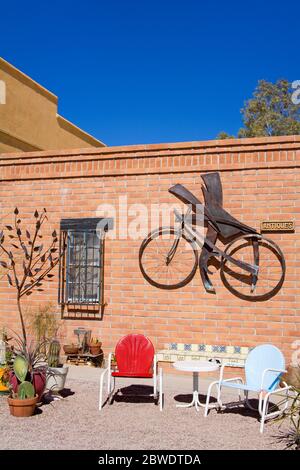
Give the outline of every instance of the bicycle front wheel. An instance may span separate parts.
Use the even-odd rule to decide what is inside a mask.
[[[258,265],[258,271],[257,278],[253,286],[253,275],[240,268],[233,264],[230,260],[223,258],[221,262],[221,277],[226,287],[235,295],[245,300],[258,301],[266,300],[274,296],[280,289],[284,281],[286,268],[284,256],[282,252],[275,242],[260,235],[256,234],[249,234],[241,237],[235,240],[226,247],[225,253],[234,259],[254,265]],[[257,255],[255,260],[254,244],[257,244]]]
[[[183,287],[192,280],[197,269],[198,261],[198,253],[191,242],[183,235],[178,239],[178,233],[173,227],[161,227],[150,233],[142,243],[139,253],[139,263],[141,271],[145,279],[152,285],[158,288],[165,289],[175,289]],[[177,246],[174,254],[169,260],[168,256],[175,244]],[[178,245],[175,241],[178,240]]]

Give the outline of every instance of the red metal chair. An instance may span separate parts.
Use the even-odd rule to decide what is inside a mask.
[[[100,379],[99,402],[99,410],[101,410],[103,402],[103,388],[105,375],[107,374],[107,399],[111,401],[114,394],[116,378],[120,377],[124,378],[153,379],[153,386],[154,390],[153,395],[154,399],[158,401],[161,412],[163,407],[162,398],[162,368],[158,369],[157,361],[154,348],[150,339],[141,334],[130,334],[120,339],[117,343],[114,354],[117,366],[116,370],[112,369],[111,365],[112,357],[112,353],[109,354],[108,362],[108,366],[102,373]],[[159,379],[159,388],[157,385]]]

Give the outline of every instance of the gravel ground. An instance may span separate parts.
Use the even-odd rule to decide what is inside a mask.
[[[70,378],[67,383],[65,398],[42,405],[32,418],[17,418],[10,416],[5,396],[0,398],[0,449],[76,449],[117,450],[132,449],[150,450],[163,449],[177,450],[228,449],[283,449],[283,444],[276,442],[274,436],[278,430],[277,424],[267,424],[263,436],[259,432],[259,424],[256,414],[242,409],[218,413],[213,409],[207,418],[204,418],[202,408],[198,414],[194,408],[176,408],[175,403],[191,401],[191,395],[185,395],[181,392],[189,393],[190,383],[183,380],[181,390],[176,386],[177,396],[170,384],[166,384],[165,397],[165,406],[162,413],[148,398],[123,397],[118,395],[113,404],[104,406],[101,412],[98,411],[98,385],[95,381]],[[122,389],[124,393],[138,390],[144,392],[149,392],[149,385],[129,386],[127,381],[127,389]]]

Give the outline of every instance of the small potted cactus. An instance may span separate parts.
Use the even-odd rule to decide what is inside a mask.
[[[10,410],[10,414],[16,417],[28,417],[33,415],[35,410],[38,399],[38,394],[36,394],[35,389],[31,381],[32,376],[29,371],[29,365],[27,361],[24,357],[17,355],[14,361],[13,368],[16,379],[17,377],[18,384],[15,392],[11,387],[11,396],[7,398]]]
[[[102,342],[98,341],[100,340],[96,338],[91,338],[91,340],[89,344],[89,349],[91,354],[94,355],[99,355],[101,351]]]
[[[67,375],[68,371],[68,367],[60,363],[60,348],[61,350],[60,342],[56,339],[52,339],[49,344],[47,356],[48,369],[46,385],[46,389],[53,391],[58,392],[64,389]]]

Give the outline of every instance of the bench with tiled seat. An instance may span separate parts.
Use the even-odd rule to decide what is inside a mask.
[[[234,346],[212,345],[200,344],[170,343],[164,346],[167,348],[157,352],[157,357],[158,361],[172,363],[177,361],[192,360],[216,360],[220,362],[220,364],[228,364],[232,367],[244,367],[245,361],[246,358],[251,349],[250,347]]]

